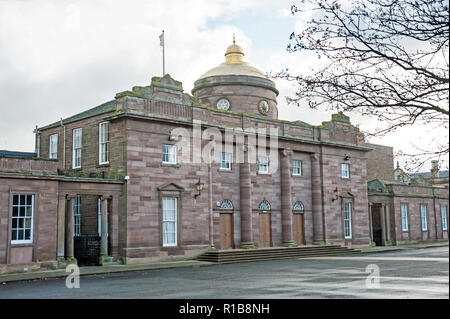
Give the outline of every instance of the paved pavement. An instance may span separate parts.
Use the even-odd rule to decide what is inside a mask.
[[[184,298],[350,298],[449,298],[449,250],[448,246],[434,248],[379,252],[375,254],[363,254],[341,257],[325,257],[305,259],[284,260],[218,265],[204,267],[165,269],[87,276],[80,277],[80,288],[67,289],[64,278],[24,282],[12,282],[0,285],[0,298],[167,298],[171,299]]]

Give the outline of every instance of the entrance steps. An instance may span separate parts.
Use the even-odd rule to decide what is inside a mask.
[[[197,257],[196,259],[200,261],[205,261],[219,263],[223,264],[227,263],[246,262],[285,259],[290,259],[327,256],[346,255],[362,253],[360,250],[337,245],[329,245],[317,246],[282,247],[277,247],[253,249],[240,249],[218,250],[211,250],[204,253]]]

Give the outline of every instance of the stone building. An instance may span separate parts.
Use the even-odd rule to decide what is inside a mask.
[[[367,184],[367,158],[377,164],[369,154],[376,148],[364,143],[364,137],[343,113],[333,114],[331,120],[315,126],[299,121],[278,120],[277,98],[278,92],[274,83],[262,72],[245,62],[243,49],[234,43],[226,49],[224,63],[202,75],[194,84],[192,95],[183,92],[182,84],[169,76],[153,77],[149,86],[135,86],[131,90],[118,93],[113,100],[68,118],[36,129],[36,154],[21,156],[14,154],[0,154],[0,272],[27,267],[38,267],[63,265],[74,258],[85,263],[139,263],[164,258],[195,255],[215,246],[219,249],[322,244],[337,244],[349,246],[368,246],[374,241]],[[435,232],[425,239],[444,236]],[[392,213],[388,220],[397,218]]]

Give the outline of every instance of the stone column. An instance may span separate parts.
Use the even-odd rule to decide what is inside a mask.
[[[241,229],[241,248],[254,248],[253,236],[252,217],[252,204],[251,181],[251,169],[248,157],[248,151],[244,149],[244,163],[240,163],[240,207]]]
[[[101,238],[100,255],[103,256],[107,256],[108,254],[108,201],[109,197],[107,196],[102,196],[101,199]]]
[[[391,237],[390,222],[390,208],[389,206],[385,206],[385,211],[386,233],[386,245],[392,245]]]
[[[324,227],[322,197],[323,196],[322,191],[321,173],[320,166],[320,156],[317,152],[311,155],[311,172],[312,194],[312,206],[313,228],[313,239],[314,243],[318,244],[325,243],[324,231]]]
[[[380,210],[381,222],[381,226],[382,244],[385,245],[386,245],[386,226],[385,209],[385,204],[381,204]]]
[[[57,258],[58,262],[60,261],[64,261],[65,255],[65,235],[66,211],[67,201],[65,196],[61,194],[58,198],[58,204],[57,227]]]
[[[66,224],[65,235],[65,256],[66,260],[70,260],[69,261],[74,259],[74,200],[76,195],[67,195],[67,204],[68,204],[66,217],[66,221],[65,226]]]
[[[373,219],[372,208],[372,203],[368,203],[369,219],[369,233],[371,242],[371,246],[373,243],[373,222],[372,217]]]
[[[283,150],[280,154],[280,178],[281,198],[282,232],[282,240],[284,245],[289,246],[294,246],[292,225],[293,221],[292,214],[291,176],[291,153],[287,150]]]

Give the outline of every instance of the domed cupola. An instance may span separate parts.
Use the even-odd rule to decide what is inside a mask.
[[[192,91],[193,95],[198,98],[200,102],[217,108],[223,110],[228,110],[266,116],[277,120],[278,112],[276,99],[279,92],[275,87],[275,83],[268,78],[263,72],[252,66],[243,60],[244,54],[243,49],[235,43],[235,40],[233,36],[233,44],[228,47],[225,54],[225,62],[203,74],[194,84]]]

